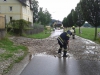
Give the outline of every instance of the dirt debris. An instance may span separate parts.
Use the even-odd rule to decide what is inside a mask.
[[[49,37],[45,39],[36,39],[21,37],[17,37],[13,36],[15,37],[10,37],[10,41],[11,40],[15,43],[13,44],[23,45],[27,46],[29,50],[30,53],[34,55],[40,54],[40,53],[54,56],[54,58],[57,54],[59,47],[58,42],[57,44],[57,40],[56,38],[58,37]],[[70,38],[70,43],[68,53],[70,53],[72,56],[73,57],[77,60],[87,60],[96,61],[100,61],[100,45],[97,44],[89,40],[81,38],[81,37],[76,36],[76,39],[74,39]],[[7,75],[18,75],[20,74],[15,74],[18,72],[20,72],[18,71],[24,67],[22,66],[25,66],[29,61],[29,55],[22,61],[20,62],[22,63],[19,63],[15,64],[13,68]],[[17,70],[14,69],[16,68]]]
[[[29,51],[30,52],[34,55],[40,53],[44,53],[45,51],[46,54],[55,56],[56,55],[59,48],[59,46],[56,39],[58,37],[51,37],[44,39],[34,39],[22,37],[11,37],[13,38],[9,38],[14,42],[16,43],[14,44],[19,44],[24,45],[28,47]],[[99,56],[100,54],[100,49],[99,45],[89,40],[81,38],[81,37],[76,36],[76,39],[74,39],[70,38],[70,50],[68,52],[78,59],[81,59],[79,58],[83,59],[87,59],[91,58],[91,55],[94,61],[94,58],[98,58],[96,59],[100,60]]]

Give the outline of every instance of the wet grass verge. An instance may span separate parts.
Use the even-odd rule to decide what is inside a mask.
[[[51,31],[46,30],[42,32],[37,34],[28,35],[26,36],[25,34],[25,37],[37,39],[43,39],[49,37],[51,35]]]
[[[23,59],[25,59],[23,58],[27,55],[28,51],[28,48],[24,46],[19,45],[15,45],[13,42],[6,38],[5,38],[1,40],[0,41],[0,62],[1,66],[0,67],[0,74],[4,75],[11,69],[14,64],[19,62]]]
[[[81,28],[81,34],[79,34],[79,29],[77,27],[76,31],[76,35],[77,35],[86,39],[88,39],[97,43],[100,43],[100,37],[99,39],[97,35],[97,38],[96,40],[94,40],[95,34],[95,28]],[[100,32],[100,28],[99,29],[98,27],[97,32]]]

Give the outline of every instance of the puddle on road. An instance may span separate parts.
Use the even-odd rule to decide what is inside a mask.
[[[41,53],[35,54],[35,56],[47,56],[46,52]]]
[[[36,53],[34,56],[33,53],[31,59],[33,59],[33,57],[38,56],[44,56],[49,57],[47,56],[51,57],[51,55],[47,55],[46,52],[42,52],[44,53]]]
[[[47,56],[52,57],[50,56],[54,57],[51,55],[49,55],[45,52],[41,53],[35,53],[37,54],[33,55],[33,57],[36,56],[44,56],[49,57]]]
[[[34,55],[32,55],[32,60],[33,58],[33,57],[38,56],[43,57],[41,56],[45,57],[56,58],[63,58],[63,53],[59,54],[58,53],[54,55],[50,55],[45,52],[41,53],[38,53]],[[67,53],[68,57],[66,58],[70,59],[68,58],[72,59],[75,59],[73,55],[74,54]]]
[[[84,53],[89,54],[89,53],[94,54],[94,51],[90,50],[86,50],[85,52],[84,50]]]
[[[90,54],[88,53],[94,54],[97,50],[98,52],[98,46],[83,46],[81,47],[85,49],[84,53],[86,54]]]
[[[98,47],[96,46],[86,46],[86,49],[98,49]]]
[[[84,39],[83,42],[87,44],[95,44],[93,41],[87,40]]]

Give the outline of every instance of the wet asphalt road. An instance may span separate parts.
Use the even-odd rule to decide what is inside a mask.
[[[35,56],[31,61],[26,67],[21,74],[22,75],[100,75],[100,64],[99,60],[97,63],[97,61],[81,60],[77,60],[72,57],[68,58],[63,58],[63,57],[61,58],[49,56]]]
[[[54,56],[47,55],[37,56],[39,55],[34,56],[27,66],[25,68],[20,75],[100,75],[100,61],[87,60],[83,59],[85,60],[80,59],[76,59],[76,57],[75,57],[71,54],[67,54],[70,56],[66,58],[60,57],[62,58],[56,57],[58,56],[57,54],[55,58]],[[62,31],[60,32],[59,30],[57,33],[53,33],[51,36],[51,37],[55,37],[61,33]],[[94,52],[91,50],[87,51],[89,52],[86,51],[85,53],[89,54],[89,53],[93,54]],[[87,50],[88,49],[90,48],[86,46]]]

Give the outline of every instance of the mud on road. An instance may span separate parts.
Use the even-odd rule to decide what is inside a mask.
[[[76,36],[76,39],[74,39],[70,38],[69,48],[68,53],[70,53],[70,57],[73,57],[77,59],[81,59],[92,60],[99,61],[100,59],[100,45],[97,44],[89,40],[81,38],[81,37]],[[58,37],[51,37],[44,39],[34,39],[22,37],[13,37],[9,38],[16,44],[19,44],[24,45],[28,47],[29,51],[30,52],[34,55],[43,54],[49,55],[53,55],[53,56],[57,55],[58,50],[59,48],[59,44],[58,46],[56,38]]]

